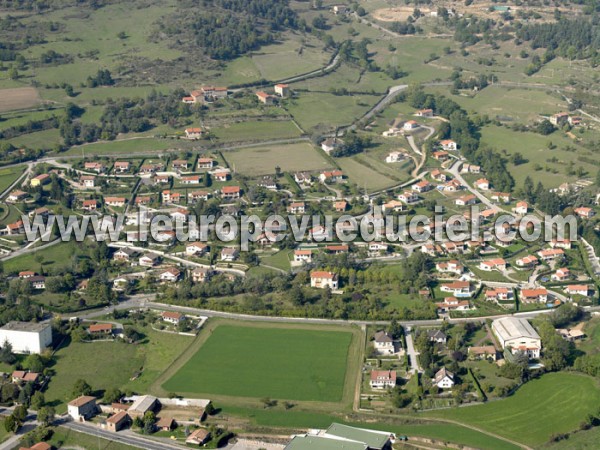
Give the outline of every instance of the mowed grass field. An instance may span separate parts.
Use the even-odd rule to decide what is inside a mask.
[[[243,175],[250,176],[257,176],[275,173],[275,167],[278,166],[284,171],[315,171],[328,169],[332,167],[331,163],[324,158],[309,142],[302,142],[300,143],[282,144],[260,147],[251,147],[224,152],[224,156],[230,167],[235,168],[235,171]]]
[[[303,401],[342,402],[348,366],[348,358],[354,334],[349,330],[330,331],[317,328],[285,328],[266,325],[252,326],[221,324],[210,331],[210,335],[200,348],[163,386],[165,390],[187,395],[225,395],[234,397],[271,398]]]
[[[586,177],[595,177],[598,168],[593,165],[577,160],[580,155],[598,161],[597,157],[588,150],[580,146],[574,141],[558,131],[546,136],[531,132],[516,132],[504,127],[492,126],[487,126],[482,129],[482,142],[500,151],[506,150],[508,156],[520,152],[529,162],[515,166],[512,162],[508,164],[509,170],[515,181],[517,187],[521,187],[525,178],[529,175],[535,183],[541,180],[545,187],[550,188],[556,187],[567,181],[573,182],[579,178],[575,175],[571,176],[566,174],[566,169],[569,162],[573,160],[575,169],[582,167],[586,172]],[[545,170],[546,167],[558,170],[557,174]],[[564,150],[568,146],[574,147],[575,151],[571,152]],[[547,148],[549,143],[555,144],[556,148],[552,149]],[[536,163],[543,168],[540,170],[533,169]],[[546,160],[557,157],[557,162],[550,162]]]
[[[40,97],[36,88],[28,87],[22,87],[24,88],[0,89],[0,112],[30,108],[40,103]]]
[[[282,139],[299,137],[302,131],[291,121],[246,121],[223,126],[218,128],[211,129],[211,133],[215,135],[218,140],[222,142],[246,141],[270,139]]]
[[[22,175],[25,168],[24,164],[23,166],[18,166],[6,168],[0,168],[0,193],[4,192],[4,191]]]
[[[588,414],[597,412],[600,401],[600,389],[597,380],[583,375],[563,372],[546,374],[539,379],[528,382],[512,396],[506,399],[475,406],[427,413],[427,416],[445,418],[472,425],[531,446],[538,446],[548,441],[552,434],[569,432],[575,430]]]

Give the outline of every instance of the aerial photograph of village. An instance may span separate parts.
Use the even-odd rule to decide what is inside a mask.
[[[0,0],[0,450],[176,450],[200,448],[238,450],[534,450],[600,450],[600,0],[149,0]]]

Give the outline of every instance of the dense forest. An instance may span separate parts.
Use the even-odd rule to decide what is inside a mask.
[[[274,42],[276,32],[291,28],[297,28],[299,24],[297,15],[289,6],[287,0],[185,0],[180,2],[180,9],[172,15],[162,19],[157,23],[158,31],[154,33],[154,39],[159,39],[159,34],[163,33],[175,40],[177,46],[183,47],[187,51],[193,51],[198,47],[215,60],[229,60],[261,46]]]
[[[571,20],[563,19],[554,23],[532,24],[525,25],[521,29],[517,30],[517,37],[524,41],[530,42],[532,48],[543,48],[554,51],[555,54],[570,59],[592,59],[593,64],[596,65],[600,63],[600,55],[598,49],[600,49],[600,17],[596,16],[592,19],[581,19]]]

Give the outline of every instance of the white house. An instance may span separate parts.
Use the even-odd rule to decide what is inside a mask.
[[[96,397],[90,396],[81,396],[68,403],[68,413],[72,418],[75,422],[81,422],[86,420],[94,416],[97,412]]]
[[[386,157],[385,162],[388,163],[395,163],[404,160],[404,153],[398,151],[394,151],[389,153]]]
[[[233,262],[234,261],[238,258],[239,254],[239,250],[233,247],[224,247],[221,251],[221,261]]]
[[[410,131],[415,129],[419,127],[419,125],[416,121],[412,120],[409,120],[403,124],[403,129],[407,131]]]
[[[442,140],[440,143],[441,147],[442,145],[443,150],[450,151],[456,151],[457,149],[457,144],[455,141],[451,140],[447,139],[449,140]]]
[[[565,290],[566,293],[570,295],[575,295],[588,296],[590,291],[589,286],[584,284],[582,285],[568,285]]]
[[[329,138],[324,140],[321,144],[321,148],[328,154],[340,147],[343,146],[343,142],[341,139],[335,138]]]
[[[387,370],[385,371],[372,371],[370,378],[370,387],[373,389],[377,389],[394,388],[396,385],[397,376],[396,371]]]
[[[492,330],[501,345],[504,349],[508,349],[514,354],[521,351],[528,355],[529,358],[539,358],[541,347],[541,340],[538,334],[526,319],[513,317],[506,317],[497,319],[492,322]]]
[[[299,249],[294,251],[294,261],[297,262],[303,262],[310,263],[312,260],[312,250],[307,250]]]
[[[200,242],[193,242],[195,243],[191,243],[186,246],[186,255],[191,256],[196,256],[204,254],[208,249],[208,245],[204,243]]]
[[[185,316],[181,313],[173,311],[164,311],[161,313],[161,317],[163,321],[171,323],[176,325],[180,323],[181,321],[185,320]]]
[[[523,201],[519,201],[521,202],[517,202],[516,206],[514,209],[514,211],[516,214],[523,215],[527,214],[528,210],[528,203]]]
[[[446,369],[445,367],[442,367],[435,375],[432,381],[438,388],[443,389],[448,389],[453,387],[455,383],[454,380],[454,374]]]
[[[14,353],[34,353],[41,354],[46,348],[52,344],[52,329],[49,322],[22,322],[12,321],[0,328],[0,343],[7,341],[11,344]]]
[[[394,354],[395,352],[394,341],[392,337],[384,331],[378,331],[374,336],[374,347],[376,351],[380,354]]]
[[[169,268],[160,274],[159,279],[163,282],[176,282],[179,278],[181,274],[180,270],[176,268]]]
[[[325,271],[313,271],[310,276],[311,278],[311,287],[325,289],[323,288],[328,288],[334,290],[338,288],[338,278],[337,274],[331,272]]]

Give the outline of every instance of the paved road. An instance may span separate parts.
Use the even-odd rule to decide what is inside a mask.
[[[588,258],[593,270],[595,275],[600,275],[600,261],[593,248],[589,242],[582,238],[580,238],[585,248]]]
[[[462,164],[466,162],[465,160],[457,160],[448,171],[450,173],[468,190],[473,194],[485,205],[489,208],[495,211],[503,211],[498,206],[494,204],[486,197],[480,192],[469,185],[465,180],[460,173],[459,169]]]
[[[418,358],[418,354],[414,346],[412,333],[411,332],[411,327],[407,326],[405,329],[406,351],[409,357],[409,361],[411,366],[410,372],[414,374],[415,373],[422,373],[423,371],[419,363]]]
[[[99,428],[97,425],[73,422],[65,422],[60,426],[79,432],[93,436],[96,436],[114,442],[118,442],[142,449],[151,450],[180,450],[187,447],[183,445],[174,444],[165,439],[158,441],[146,438],[136,434],[129,430],[126,430],[116,433]]]

